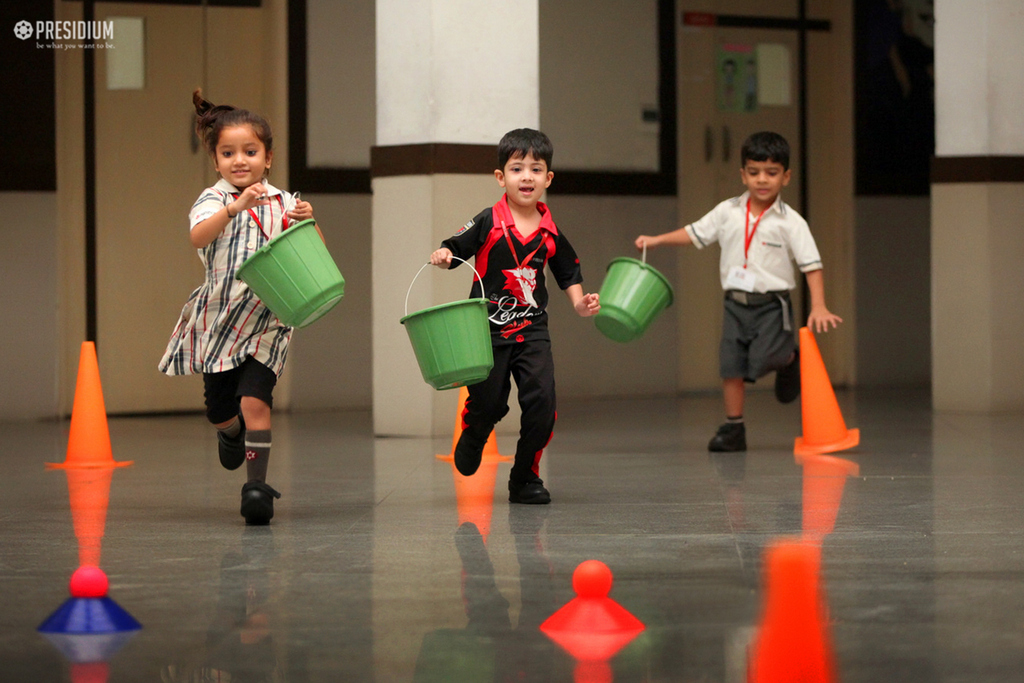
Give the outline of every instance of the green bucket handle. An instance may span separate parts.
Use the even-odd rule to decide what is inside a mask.
[[[405,300],[405,316],[409,316],[408,309],[408,300],[413,286],[416,280],[425,268],[432,265],[429,261],[420,268],[410,284]],[[453,255],[452,258],[462,262],[469,266],[472,269],[481,285],[481,298],[486,300],[486,297],[483,291],[483,281],[478,271],[467,261],[458,257]]]

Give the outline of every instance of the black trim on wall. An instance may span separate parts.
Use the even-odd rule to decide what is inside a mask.
[[[371,148],[371,172],[374,177],[444,174],[491,174],[497,165],[497,145],[458,144],[450,143],[424,143],[418,144],[387,146],[375,146]]]
[[[84,137],[84,205],[86,328],[85,340],[96,342],[98,333],[97,244],[96,180],[95,79],[95,50],[83,50],[83,107]],[[83,0],[83,21],[92,22],[95,17],[95,4],[93,0]]]
[[[716,15],[715,25],[725,27],[755,28],[760,29],[793,30],[798,31],[805,29],[811,31],[831,31],[831,22],[827,20],[806,19],[806,6],[804,1],[802,0],[798,19],[793,19],[778,17],[745,16],[739,15]]]
[[[1024,183],[1024,155],[991,156],[959,156],[933,157],[931,161],[931,184],[962,183]]]
[[[238,7],[244,7],[257,8],[262,6],[262,0],[115,0],[120,4],[145,4],[168,5],[193,6]],[[84,2],[87,0],[62,0],[65,2]]]

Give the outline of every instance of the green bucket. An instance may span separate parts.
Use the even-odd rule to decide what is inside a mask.
[[[286,326],[305,327],[324,315],[340,301],[344,293],[344,279],[319,235],[313,219],[307,219],[292,226],[266,244],[246,260],[238,270],[236,277],[245,282],[262,301]]]
[[[661,311],[673,303],[674,295],[672,286],[660,272],[643,261],[632,258],[620,257],[611,261],[599,293],[601,309],[595,317],[595,324],[599,331],[613,341],[624,343],[640,337]]]
[[[486,298],[468,299],[435,306],[408,315],[408,299],[412,283],[406,297],[406,314],[399,322],[405,326],[424,380],[435,389],[448,389],[475,384],[487,378],[493,366],[493,358]],[[414,281],[430,263],[424,265],[413,279]]]

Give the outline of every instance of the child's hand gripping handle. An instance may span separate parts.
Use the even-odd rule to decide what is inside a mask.
[[[432,259],[423,265],[417,273],[410,284],[405,300],[405,315],[408,316],[408,300],[413,286],[416,280],[424,269],[432,265],[440,265],[433,262],[433,256],[443,250],[439,250],[432,255]],[[453,255],[448,251],[449,259],[449,263],[451,259],[460,261],[467,264],[473,271],[476,276],[477,281],[481,282],[481,298],[486,299],[483,289],[483,281],[478,271],[467,261]]]

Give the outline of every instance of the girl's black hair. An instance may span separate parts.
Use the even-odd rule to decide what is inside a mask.
[[[783,165],[784,170],[789,170],[790,156],[790,149],[788,141],[782,136],[774,132],[762,131],[749,136],[743,144],[741,151],[741,165],[745,165],[749,161],[769,161]]]
[[[540,131],[527,128],[519,128],[506,133],[498,143],[498,169],[504,169],[505,165],[510,158],[517,158],[524,157],[530,154],[538,159],[544,160],[550,170],[552,165],[553,153],[553,146],[547,135]]]
[[[211,155],[215,154],[220,135],[224,128],[245,125],[250,125],[256,136],[264,145],[268,153],[272,151],[273,138],[270,126],[266,119],[251,111],[234,107],[230,105],[215,105],[203,98],[200,89],[196,89],[193,94],[193,102],[197,115],[196,132]]]

